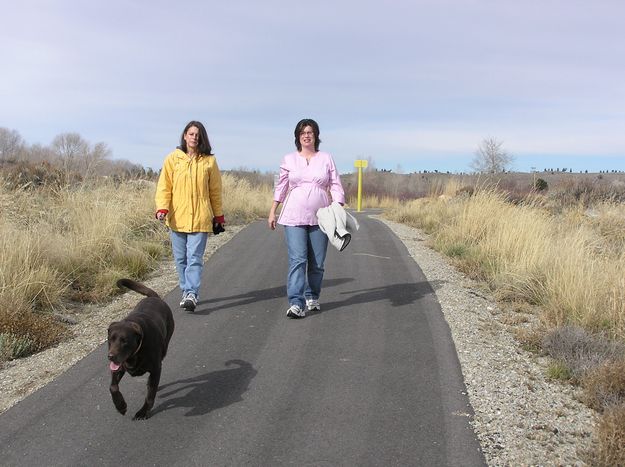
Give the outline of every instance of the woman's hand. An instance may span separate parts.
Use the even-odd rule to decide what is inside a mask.
[[[276,226],[276,218],[275,213],[271,212],[269,215],[268,220],[268,225],[271,230],[275,230]]]
[[[280,202],[274,200],[268,216],[268,225],[271,230],[275,230],[276,228],[276,211],[280,203]]]

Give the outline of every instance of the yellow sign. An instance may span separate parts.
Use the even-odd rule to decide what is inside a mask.
[[[358,168],[358,180],[357,203],[357,212],[361,212],[362,204],[362,174],[363,168],[367,168],[368,164],[367,160],[356,160],[354,164],[355,167]]]

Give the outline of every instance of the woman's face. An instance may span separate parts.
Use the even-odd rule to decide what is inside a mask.
[[[313,129],[311,126],[305,126],[300,133],[299,138],[300,143],[303,148],[306,147],[308,148],[313,147],[314,149],[315,141],[315,137]]]
[[[193,149],[193,150],[197,149],[199,142],[199,130],[196,126],[191,126],[186,132],[184,136],[185,141],[188,149]]]

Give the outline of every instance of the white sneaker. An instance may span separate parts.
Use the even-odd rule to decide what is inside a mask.
[[[296,319],[299,318],[304,318],[305,316],[305,311],[301,309],[298,305],[291,305],[286,314],[288,316],[287,317]]]
[[[306,299],[306,306],[308,311],[319,311],[321,310],[319,301],[318,299],[314,299],[310,298],[312,299]]]
[[[197,305],[197,298],[193,293],[189,292],[185,296],[183,300],[182,307],[183,308],[188,311],[193,312],[195,309]]]

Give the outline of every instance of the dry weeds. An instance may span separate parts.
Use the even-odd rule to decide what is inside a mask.
[[[582,380],[582,386],[584,390],[584,402],[592,408],[598,411],[603,411],[613,406],[625,404],[625,357],[621,357],[607,362],[587,374]]]
[[[589,462],[593,465],[609,467],[625,465],[625,404],[609,409],[600,419],[596,432],[596,436],[598,443],[598,448]]]

